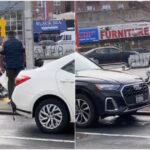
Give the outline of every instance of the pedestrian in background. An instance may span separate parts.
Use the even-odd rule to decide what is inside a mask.
[[[5,63],[6,74],[8,78],[8,94],[10,101],[11,99],[11,98],[15,85],[15,79],[19,72],[23,69],[24,69],[24,49],[22,43],[22,42],[17,39],[16,39],[15,35],[16,35],[14,31],[9,31],[8,34],[8,39],[4,42],[3,47],[3,51],[1,52],[0,53],[3,55]]]

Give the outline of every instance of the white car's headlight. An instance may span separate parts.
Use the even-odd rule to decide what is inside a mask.
[[[95,84],[98,89],[101,90],[118,90],[120,87],[120,85],[106,84]]]

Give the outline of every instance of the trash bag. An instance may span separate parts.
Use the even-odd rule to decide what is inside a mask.
[[[8,78],[6,74],[6,70],[2,75],[1,77],[0,75],[0,83],[7,91],[8,89]]]

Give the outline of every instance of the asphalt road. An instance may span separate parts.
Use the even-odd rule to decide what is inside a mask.
[[[47,134],[41,133],[37,127],[33,119],[29,119],[21,116],[16,116],[16,118],[14,122],[12,116],[4,115],[0,115],[0,149],[73,149],[74,147],[74,129],[73,125],[70,125],[67,129],[62,132],[64,133],[56,134]]]
[[[147,77],[146,73],[149,69],[150,71],[150,68],[149,67],[139,68],[135,68],[128,70],[128,69],[127,67],[125,71],[122,70],[122,65],[106,65],[108,66],[103,66],[104,69],[108,69],[120,71],[131,74],[140,76],[141,77],[145,79]]]
[[[106,118],[98,123],[92,127],[87,129],[77,129],[76,138],[76,148],[83,149],[133,149],[149,149],[150,147],[150,116],[138,116],[136,115],[128,118],[112,117],[110,117]]]

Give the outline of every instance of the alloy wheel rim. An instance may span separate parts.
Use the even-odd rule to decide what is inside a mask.
[[[62,112],[58,106],[54,104],[46,104],[48,105],[44,105],[41,109],[39,115],[39,120],[42,126],[48,129],[54,129],[56,128],[61,124],[63,116],[62,117]]]
[[[81,99],[76,99],[76,123],[79,124],[84,124],[88,122],[90,118],[90,114],[91,114],[90,108],[88,104],[85,100]]]

